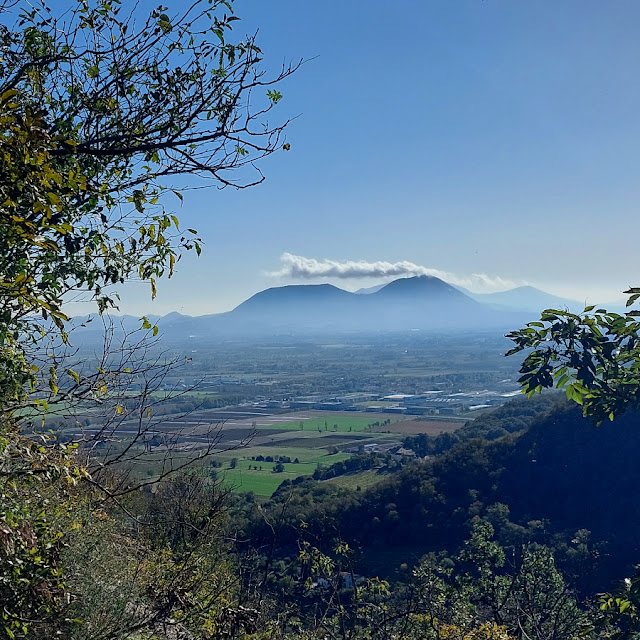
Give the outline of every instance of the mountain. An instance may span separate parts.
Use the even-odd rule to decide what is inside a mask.
[[[396,279],[369,296],[373,298],[400,301],[407,301],[420,304],[461,305],[478,308],[470,296],[460,291],[437,277],[424,275],[420,276]]]
[[[271,288],[256,294],[227,313],[193,319],[189,333],[199,335],[205,332],[236,335],[277,334],[333,333],[364,331],[373,332],[406,331],[416,329],[432,329],[445,330],[467,328],[510,327],[519,326],[523,318],[514,314],[495,310],[474,300],[438,278],[427,276],[397,279],[368,295],[352,293],[328,284],[314,285],[293,285]]]
[[[240,328],[248,333],[265,332],[303,332],[319,330],[339,330],[353,325],[359,317],[359,296],[329,284],[318,285],[292,285],[271,288],[256,294],[223,316],[225,323],[229,322],[233,324],[234,331]]]
[[[382,283],[371,287],[361,288],[355,291],[354,293],[358,295],[366,295],[377,292],[381,289],[386,286],[386,283]]]
[[[546,308],[567,309],[573,312],[581,312],[586,304],[571,299],[559,297],[531,286],[523,286],[504,291],[485,294],[473,292],[461,286],[452,285],[452,287],[477,302],[491,306],[495,310],[525,312],[538,314]],[[358,289],[355,293],[361,295],[369,295],[389,286],[385,284],[380,284],[371,287]],[[613,310],[612,305],[602,305]]]
[[[418,276],[396,280],[367,295],[349,292],[329,284],[311,285],[292,285],[271,288],[257,293],[229,312],[195,317],[185,316],[175,312],[158,319],[157,323],[165,339],[170,341],[236,339],[244,337],[370,332],[374,333],[419,330],[437,330],[442,331],[466,329],[482,330],[487,329],[505,330],[520,326],[532,318],[511,311],[499,310],[475,300],[440,279],[430,276]],[[125,324],[127,329],[140,327],[139,319],[127,318]]]
[[[568,309],[574,312],[578,312],[584,309],[585,304],[577,301],[556,296],[531,286],[522,286],[505,291],[485,294],[474,293],[462,288],[460,290],[477,301],[486,304],[505,310],[516,310],[538,314],[545,309],[551,308],[560,309]]]
[[[477,302],[440,279],[430,276],[417,276],[398,279],[386,285],[376,292],[363,296],[359,296],[360,305],[368,315],[369,324],[379,330],[438,329],[442,330],[489,326],[495,326],[503,321],[500,314]]]
[[[263,313],[282,313],[297,312],[302,308],[309,306],[319,305],[331,307],[336,305],[349,304],[354,294],[329,284],[322,284],[318,285],[291,285],[271,288],[258,293],[236,307],[232,312],[236,315]]]
[[[274,288],[258,293],[227,314],[226,318],[232,320],[234,327],[255,328],[295,332],[322,331],[399,331],[415,329],[447,329],[504,325],[504,314],[497,312],[474,300],[438,278],[426,276],[398,279],[367,295],[351,293],[330,285],[299,285]]]
[[[163,317],[147,315],[148,321],[158,324],[165,339],[175,342],[187,339],[221,340],[247,337],[323,335],[359,332],[375,333],[420,330],[511,330],[538,318],[541,311],[547,308],[556,308],[579,312],[585,307],[582,303],[553,295],[530,286],[524,286],[501,292],[488,294],[476,294],[432,276],[414,276],[350,292],[329,284],[309,285],[291,285],[270,288],[257,293],[229,312],[193,317],[173,312]],[[86,323],[87,318],[77,318],[75,334],[96,340],[100,339],[104,330],[103,321],[94,315],[93,322]],[[132,316],[113,316],[116,330],[130,333],[141,327],[140,319]],[[604,308],[624,312],[619,306],[604,304]]]

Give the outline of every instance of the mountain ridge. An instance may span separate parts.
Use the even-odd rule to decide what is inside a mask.
[[[266,335],[302,335],[312,333],[392,332],[417,330],[510,329],[536,319],[543,309],[552,306],[565,307],[562,299],[532,287],[520,287],[496,294],[476,294],[454,286],[436,277],[424,275],[397,279],[378,287],[351,292],[331,284],[296,284],[268,288],[251,296],[227,312],[197,316],[189,316],[174,312],[153,319],[165,335],[175,339],[187,337],[202,339]],[[121,321],[129,328],[135,326],[134,317],[123,316]],[[537,296],[538,304],[517,304]],[[568,301],[579,306],[576,301]]]
[[[463,292],[479,302],[505,309],[515,309],[523,311],[539,313],[548,308],[567,309],[573,312],[583,311],[585,305],[578,301],[554,295],[530,285],[524,285],[503,291],[490,293],[475,293],[460,287]]]
[[[418,330],[446,330],[497,328],[511,328],[526,320],[523,316],[508,312],[496,311],[474,300],[442,280],[432,276],[417,276],[394,280],[376,291],[366,295],[350,292],[330,284],[308,284],[273,287],[260,291],[227,312],[205,316],[162,318],[157,322],[164,334],[180,332],[201,340],[219,336],[300,335],[315,333],[391,332]]]

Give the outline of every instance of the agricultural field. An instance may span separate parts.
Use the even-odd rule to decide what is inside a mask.
[[[282,446],[284,447],[250,447],[246,449],[226,452],[216,457],[222,462],[222,466],[216,470],[218,477],[223,479],[226,485],[234,491],[243,493],[253,492],[258,496],[267,497],[271,495],[285,479],[292,480],[300,476],[312,475],[319,465],[327,466],[349,458],[351,454],[339,453],[330,453],[328,449],[322,449]],[[285,457],[293,461],[281,463],[280,471],[274,471],[278,463],[278,459]],[[273,459],[270,461],[255,459],[260,457]]]
[[[387,419],[399,420],[397,416],[390,417],[382,414],[371,416],[354,415],[350,412],[303,412],[299,413],[256,418],[255,435],[248,446],[220,451],[215,457],[221,465],[216,471],[229,487],[238,492],[254,492],[257,496],[268,497],[278,488],[282,481],[312,474],[319,465],[328,466],[349,458],[353,452],[368,447],[379,450],[385,450],[402,443],[402,437],[397,434],[374,432],[376,423],[380,429]],[[228,432],[225,443],[232,443],[233,430],[241,425],[236,422]],[[292,462],[283,462],[277,473],[273,470],[281,457],[288,458]],[[246,420],[241,424],[246,427]]]
[[[437,435],[441,433],[449,433],[461,427],[466,423],[466,419],[435,420],[433,419],[415,419],[411,420],[402,420],[393,423],[384,429],[392,433],[406,435],[415,435],[420,434]],[[384,428],[374,428],[373,433]]]
[[[365,490],[379,483],[385,478],[385,474],[380,474],[375,470],[368,470],[355,474],[350,474],[338,476],[323,481],[323,482],[352,490]]]
[[[214,446],[212,467],[205,467],[205,473],[215,472],[234,492],[251,492],[265,498],[271,495],[283,481],[312,475],[319,465],[329,466],[363,450],[383,452],[401,444],[405,435],[420,433],[434,434],[454,430],[464,423],[459,420],[416,420],[394,414],[377,413],[305,411],[293,412],[258,410],[246,407],[198,410],[184,416],[173,414],[156,417],[149,428],[154,440],[144,445],[148,448],[131,467],[138,474],[153,478],[168,456],[197,456],[205,448]],[[127,439],[136,435],[137,423],[125,417],[113,433],[110,446],[124,446]],[[82,426],[82,433],[88,437],[99,432],[99,425]],[[377,478],[367,476],[352,480],[362,487]],[[79,432],[74,425],[68,429],[74,435]],[[172,454],[169,446],[175,446]]]
[[[272,428],[277,429],[284,429],[292,431],[305,431],[345,433],[373,431],[399,421],[398,415],[392,414],[370,414],[364,415],[352,412],[306,412],[298,414],[291,414],[284,416],[280,416],[281,421],[285,417],[286,421],[272,422],[263,425],[257,424],[258,429]]]

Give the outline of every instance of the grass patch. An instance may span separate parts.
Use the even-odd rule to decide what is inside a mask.
[[[239,473],[245,471],[254,473],[267,472],[273,474],[273,467],[277,464],[276,462],[256,461],[249,459],[243,459],[237,461],[235,469],[225,468],[225,472],[234,471]],[[311,475],[317,467],[318,463],[307,461],[296,463],[282,463],[285,469],[282,473],[293,474],[295,478],[300,475]]]
[[[323,481],[324,482],[355,491],[360,487],[361,490],[365,490],[381,482],[386,476],[383,474],[379,474],[374,470],[368,470],[355,474],[348,474],[336,477]]]
[[[233,470],[226,470],[223,475],[224,481],[232,490],[241,493],[254,492],[256,495],[268,497],[272,495],[284,479],[292,479],[298,476],[293,474],[244,471],[235,469]]]
[[[252,492],[259,496],[271,496],[281,483],[287,479],[292,480],[300,476],[311,476],[319,464],[327,466],[348,459],[351,455],[342,453],[330,454],[324,450],[285,447],[275,448],[254,447],[233,452],[226,452],[216,458],[224,464],[222,468],[217,469],[218,474],[232,490],[243,493]],[[279,456],[288,456],[292,461],[297,458],[299,462],[283,463],[284,470],[276,473],[273,470]],[[275,462],[252,460],[251,456],[264,456],[271,456]],[[232,461],[235,457],[235,467],[231,469]]]

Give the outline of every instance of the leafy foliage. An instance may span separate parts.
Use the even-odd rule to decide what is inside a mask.
[[[603,617],[599,620],[599,626],[606,630],[601,636],[615,640],[630,640],[637,637],[640,632],[640,573],[636,572],[634,576],[625,579],[614,594],[608,593],[600,595],[600,609]]]
[[[565,388],[567,398],[583,406],[583,413],[599,424],[626,411],[640,406],[640,311],[630,311],[620,314],[597,308],[586,307],[582,314],[550,309],[543,312],[540,321],[528,323],[526,327],[507,335],[517,345],[506,354],[510,355],[531,349],[522,363],[520,381],[524,391],[530,395],[550,387]],[[625,292],[630,295],[626,306],[631,306],[640,294],[640,289],[633,288]]]
[[[229,38],[236,18],[228,1],[197,0],[171,17],[159,8],[144,16],[136,5],[129,13],[118,0],[73,0],[66,11],[58,16],[42,2],[3,2],[0,9],[0,152],[0,374],[5,380],[2,397],[14,407],[24,402],[24,385],[37,379],[25,353],[29,339],[36,344],[54,326],[66,343],[64,303],[72,294],[87,293],[101,313],[118,303],[112,287],[133,278],[148,282],[154,297],[158,277],[171,276],[183,250],[201,252],[200,240],[193,229],[181,230],[163,195],[180,193],[166,186],[173,176],[196,175],[219,186],[244,187],[264,179],[253,163],[279,149],[284,125],[265,125],[266,116],[282,95],[270,86],[294,70],[286,67],[275,78],[266,78],[260,69],[261,53],[253,37],[234,42]],[[262,98],[250,97],[258,88],[264,91]]]
[[[81,295],[94,301],[100,314],[118,305],[114,287],[134,278],[148,283],[154,298],[158,278],[171,275],[183,251],[202,251],[196,230],[182,229],[170,206],[183,198],[171,185],[176,176],[195,176],[219,187],[246,187],[264,179],[254,163],[281,148],[284,124],[269,125],[268,114],[283,96],[273,84],[292,73],[292,66],[268,79],[260,68],[262,54],[253,37],[233,41],[230,30],[237,19],[228,0],[195,0],[171,15],[162,6],[145,15],[138,3],[124,4],[117,0],[74,0],[51,9],[42,0],[0,2],[0,603],[0,637],[143,637],[191,634],[230,636],[243,627],[242,614],[234,612],[235,592],[223,546],[215,533],[223,530],[216,491],[195,482],[181,484],[178,497],[160,483],[188,464],[172,464],[146,486],[155,485],[163,500],[136,502],[140,487],[95,458],[87,445],[80,457],[73,447],[47,439],[25,438],[15,426],[28,403],[48,412],[50,401],[78,397],[102,401],[110,391],[109,383],[132,374],[134,362],[147,399],[162,379],[161,355],[150,358],[148,344],[124,346],[111,358],[112,333],[107,332],[102,363],[90,373],[68,367],[59,355],[70,344],[64,302]],[[100,431],[102,437],[136,410],[140,433],[111,456],[110,462],[121,461],[147,434],[150,417],[139,404],[119,402]],[[142,328],[154,337],[158,330],[145,319]],[[96,469],[91,476],[78,460]],[[196,495],[185,495],[187,484],[192,485]],[[110,585],[112,598],[105,598],[105,585]]]
[[[226,493],[205,478],[180,475],[160,484],[155,492],[131,500],[128,506],[141,512],[133,522],[120,510],[95,508],[87,498],[77,508],[83,519],[83,528],[70,533],[65,559],[68,570],[68,583],[77,596],[65,610],[66,617],[82,621],[68,625],[71,637],[78,639],[143,637],[181,637],[218,637],[233,633],[235,623],[231,614],[237,602],[237,581],[224,532]]]
[[[72,450],[62,445],[52,449],[43,443],[22,437],[16,430],[5,428],[0,436],[0,599],[2,606],[0,613],[0,637],[35,637],[61,628],[62,621],[58,614],[68,593],[62,555],[65,543],[64,534],[74,526],[75,519],[71,510],[69,488],[74,486],[83,475],[83,470],[74,464]]]

